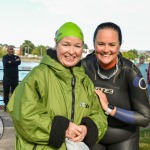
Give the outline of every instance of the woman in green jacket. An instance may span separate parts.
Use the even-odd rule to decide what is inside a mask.
[[[84,142],[89,148],[91,147],[102,138],[107,128],[107,119],[102,109],[97,96],[95,93],[93,84],[89,78],[85,73],[80,61],[84,44],[84,39],[83,34],[80,28],[75,24],[71,22],[67,22],[61,26],[58,30],[56,34],[56,50],[48,49],[47,54],[43,58],[38,66],[33,69],[24,79],[19,85],[14,92],[11,98],[7,107],[12,118],[16,132],[16,142],[15,146],[16,150],[53,150],[55,149],[66,150],[66,145],[65,140],[66,138],[75,143]]]

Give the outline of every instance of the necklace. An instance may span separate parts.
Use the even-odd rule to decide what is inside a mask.
[[[100,77],[100,78],[104,79],[108,79],[107,80],[113,77],[118,71],[118,60],[117,58],[116,68],[113,73],[109,76],[103,75],[100,71],[99,65],[98,62],[98,58],[97,61],[97,68],[98,68],[97,72]]]

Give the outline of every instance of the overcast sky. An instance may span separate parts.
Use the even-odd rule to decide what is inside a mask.
[[[0,0],[0,43],[3,44],[14,45],[17,47],[21,45],[25,40],[29,40],[36,46],[41,45],[50,46],[54,46],[54,39],[55,31],[64,23],[70,21],[74,22],[80,26],[83,31],[85,38],[85,42],[89,48],[93,49],[93,44],[92,40],[94,31],[100,23],[110,21],[115,23],[119,25],[122,31],[123,37],[123,43],[121,48],[126,50],[130,49],[145,50],[150,50],[150,0]]]

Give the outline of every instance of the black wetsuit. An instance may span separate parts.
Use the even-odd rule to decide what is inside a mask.
[[[4,101],[5,105],[6,106],[9,100],[9,97],[10,91],[11,89],[11,93],[12,93],[18,84],[18,77],[19,79],[18,72],[18,65],[22,64],[21,63],[20,57],[15,55],[10,55],[6,54],[8,55],[4,55],[2,60],[4,69],[3,82],[4,97]]]
[[[96,88],[101,89],[106,95],[109,103],[115,105],[117,110],[116,113],[113,117],[108,116],[108,129],[105,135],[101,141],[92,150],[139,150],[139,125],[144,127],[148,125],[150,120],[150,107],[148,101],[148,95],[145,83],[140,72],[134,64],[130,60],[126,59],[119,55],[118,58],[119,58],[118,65],[119,68],[116,74],[112,78],[108,79],[101,79],[97,72],[98,69],[97,64],[97,60],[95,54],[91,54],[82,60],[82,63],[87,73],[93,82]],[[108,76],[112,74],[116,68],[115,67],[108,71],[107,71],[100,68],[102,74]]]

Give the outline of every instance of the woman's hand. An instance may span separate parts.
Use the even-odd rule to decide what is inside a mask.
[[[95,90],[95,91],[98,96],[102,107],[105,112],[108,108],[108,101],[106,95],[100,90]],[[116,107],[114,107],[113,111],[110,113],[111,117],[112,115],[113,117],[116,112]]]
[[[66,131],[66,138],[71,139],[75,138],[76,137],[81,134],[82,130],[82,128],[75,124],[76,123],[70,122],[69,125],[68,129]]]
[[[72,141],[76,142],[80,142],[83,141],[83,140],[85,137],[87,133],[87,129],[86,126],[82,125],[77,125],[74,123],[70,122],[69,125],[68,129],[66,131],[66,136],[65,137]]]
[[[102,107],[104,111],[106,111],[108,107],[108,101],[106,95],[100,90],[95,89],[95,91],[98,96]]]
[[[82,142],[87,134],[87,127],[84,125],[79,125],[80,129],[81,127],[82,129],[79,135],[78,135],[72,139],[71,140],[75,142]]]

